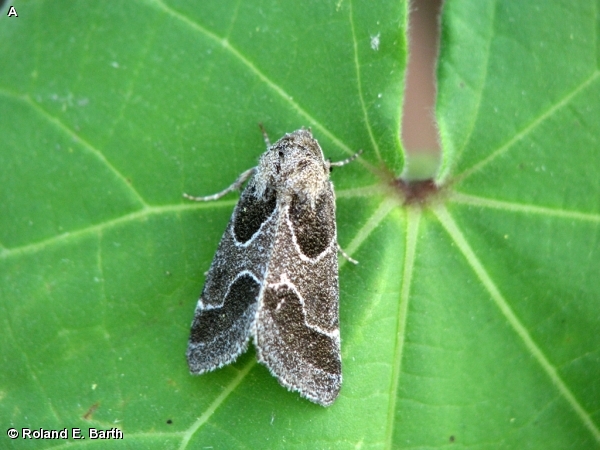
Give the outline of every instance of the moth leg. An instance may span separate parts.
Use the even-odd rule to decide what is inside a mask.
[[[354,160],[364,152],[360,149],[358,152],[346,159],[341,161],[335,162],[328,161],[329,168],[334,167],[340,167],[345,165],[353,161]]]
[[[355,265],[359,263],[359,262],[348,255],[342,248],[338,242],[337,247],[337,249],[340,254],[347,260],[351,263],[355,264]]]
[[[244,172],[238,177],[234,183],[225,189],[213,195],[197,197],[191,196],[185,193],[182,195],[186,198],[195,201],[213,201],[219,199],[229,193],[235,190],[239,190],[246,180],[247,180],[256,172],[257,168],[254,167]]]

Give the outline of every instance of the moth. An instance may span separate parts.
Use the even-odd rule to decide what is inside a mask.
[[[247,349],[251,336],[256,348],[258,360],[267,367],[282,385],[313,402],[326,406],[331,405],[338,395],[342,381],[339,322],[338,248],[335,215],[335,193],[329,174],[333,166],[342,166],[359,155],[337,163],[326,161],[321,148],[309,129],[300,129],[283,137],[271,146],[265,133],[267,151],[261,156],[257,166],[242,173],[234,183],[222,192],[206,197],[184,197],[199,201],[215,200],[247,183],[228,223],[206,277],[205,284],[195,310],[186,356],[192,374],[201,374],[231,363]]]

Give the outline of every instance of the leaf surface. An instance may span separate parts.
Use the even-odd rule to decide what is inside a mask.
[[[475,448],[600,448],[600,296],[599,269],[600,179],[597,157],[600,140],[600,96],[597,2],[528,2],[447,0],[443,13],[437,112],[443,149],[438,192],[422,204],[407,205],[397,181],[405,166],[399,135],[406,53],[406,2],[246,2],[132,1],[113,7],[74,0],[61,6],[41,1],[13,3],[20,17],[0,16],[0,54],[4,62],[0,77],[0,178],[0,329],[0,415],[6,428],[59,429],[122,428],[125,439],[109,442],[121,448],[433,448],[454,444]],[[340,258],[341,320],[344,384],[338,401],[329,409],[315,405],[282,388],[250,350],[231,365],[199,377],[189,376],[185,356],[190,321],[210,262],[237,198],[235,194],[207,204],[187,202],[181,194],[206,195],[222,190],[255,163],[265,147],[257,123],[263,123],[272,141],[302,126],[311,127],[329,159],[340,160],[363,148],[360,160],[331,173],[336,187],[339,244],[361,263],[353,265]],[[3,436],[2,447],[67,447],[63,440],[14,441]],[[68,441],[77,447],[106,445],[106,441]]]

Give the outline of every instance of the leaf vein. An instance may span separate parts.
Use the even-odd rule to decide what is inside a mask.
[[[215,412],[224,402],[228,397],[239,385],[250,371],[257,363],[256,359],[252,359],[224,389],[206,409],[202,415],[193,423],[183,435],[179,450],[185,449],[188,445],[190,440],[199,428],[206,423]]]
[[[387,199],[381,203],[379,207],[371,216],[365,224],[357,233],[346,249],[346,252],[351,256],[363,243],[371,234],[379,224],[398,203],[393,199]],[[340,268],[344,266],[346,259],[341,259],[339,266]]]
[[[100,162],[107,167],[124,186],[126,191],[130,193],[134,200],[141,206],[148,206],[146,202],[127,180],[125,176],[110,163],[103,154],[90,143],[70,128],[57,117],[51,114],[43,108],[40,104],[35,102],[29,95],[17,95],[0,89],[0,94],[21,101],[30,106],[32,110],[36,112],[47,121],[55,126],[62,132],[72,138],[74,142],[78,143]]]
[[[495,159],[510,150],[512,146],[526,137],[529,134],[557,111],[569,103],[575,96],[581,92],[597,79],[600,75],[600,71],[595,71],[590,77],[582,82],[560,100],[555,103],[543,113],[533,120],[506,142],[486,157],[481,160],[455,177],[455,182],[459,182],[465,179],[474,173],[479,171]]]
[[[421,215],[421,211],[413,208],[407,208],[407,222],[406,245],[404,257],[404,264],[401,285],[399,308],[397,319],[397,329],[389,398],[386,433],[386,448],[393,448],[393,438],[396,421],[396,408],[397,394],[400,377],[402,370],[402,360],[405,344],[406,325],[408,313],[408,307],[410,296],[410,288],[412,281],[412,277],[415,260],[419,223]]]
[[[346,153],[351,154],[356,153],[339,138],[335,135],[295,101],[286,91],[258,69],[256,65],[229,42],[228,38],[222,38],[189,18],[168,6],[160,0],[149,0],[149,2],[155,5],[166,13],[181,21],[210,39],[220,44],[224,49],[228,51],[270,88],[290,105],[299,115],[303,117],[329,139],[332,141]],[[358,160],[365,166],[369,165],[363,159]]]
[[[522,204],[469,195],[458,192],[454,192],[451,197],[451,200],[457,203],[496,209],[506,211],[528,213],[542,215],[553,217],[578,220],[583,221],[600,222],[600,214],[587,213],[578,211],[573,211],[554,208],[544,207],[528,204]]]
[[[488,292],[492,299],[532,356],[538,363],[564,399],[568,403],[584,425],[591,433],[597,442],[600,442],[600,431],[593,421],[590,415],[582,406],[546,356],[514,312],[492,279],[463,235],[458,226],[444,205],[439,205],[433,211],[444,228],[461,252],[484,287]]]
[[[34,243],[8,249],[0,253],[0,260],[6,259],[43,250],[49,246],[61,244],[67,244],[75,239],[100,232],[129,222],[138,220],[140,221],[152,215],[158,215],[166,213],[177,213],[182,211],[211,208],[216,207],[230,207],[235,204],[238,200],[229,200],[225,201],[216,201],[208,203],[196,203],[160,206],[150,206],[134,212],[103,222],[73,231],[66,232]]]
[[[350,8],[349,19],[352,35],[354,59],[356,74],[358,94],[364,119],[365,125],[378,160],[381,161],[381,156],[378,144],[375,139],[369,119],[364,99],[362,87],[361,74],[358,53],[358,43],[357,41],[353,15],[352,0],[349,1]]]
[[[491,45],[494,34],[494,27],[496,12],[496,5],[492,8],[493,12],[490,21],[491,25],[490,28],[490,32],[485,38],[487,39],[485,51],[485,61],[481,61],[484,68],[480,78],[480,83],[475,90],[475,86],[470,86],[477,95],[476,103],[477,102],[474,112],[471,117],[471,123],[465,139],[461,148],[457,153],[461,155],[470,141],[474,131],[479,111],[481,107],[485,81],[487,77],[491,52]],[[463,80],[467,85],[467,80]]]

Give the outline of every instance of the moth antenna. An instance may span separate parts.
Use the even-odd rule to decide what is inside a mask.
[[[234,183],[225,189],[213,195],[197,197],[191,196],[185,193],[182,195],[186,198],[195,201],[213,201],[219,199],[229,193],[235,190],[239,190],[246,180],[248,179],[256,172],[257,168],[254,167],[244,172],[238,177]]]
[[[267,149],[271,147],[271,144],[267,133],[262,123],[259,123],[259,127],[262,133]]]
[[[357,265],[359,262],[356,260],[350,257],[342,248],[339,244],[337,244],[338,250],[343,257],[351,263]]]
[[[359,151],[355,153],[355,154],[344,160],[336,162],[329,162],[329,166],[332,167],[339,167],[347,164],[351,162],[360,156],[363,152],[363,150],[359,150]]]

